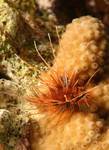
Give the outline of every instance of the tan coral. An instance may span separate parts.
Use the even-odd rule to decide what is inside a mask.
[[[109,80],[105,80],[101,82],[100,82],[92,92],[93,98],[94,96],[94,101],[97,105],[106,109],[107,110],[109,110]]]
[[[74,20],[73,22],[68,25],[67,24],[66,32],[62,35],[62,39],[60,41],[60,46],[58,54],[55,61],[55,66],[65,66],[65,69],[69,68],[73,70],[75,69],[81,71],[82,71],[84,76],[91,76],[98,68],[102,68],[103,63],[104,63],[103,59],[104,59],[105,52],[107,45],[107,39],[104,26],[101,21],[95,18],[89,16],[85,16]]]
[[[53,67],[45,74],[43,73],[41,77],[41,86],[37,89],[41,92],[35,92],[35,95],[38,95],[29,100],[34,103],[40,110],[40,111],[45,112],[49,111],[54,113],[58,110],[59,111],[64,109],[67,112],[71,112],[72,115],[72,108],[76,109],[78,107],[79,103],[80,102],[84,102],[83,103],[88,105],[89,100],[91,95],[88,91],[89,91],[89,84],[88,84],[90,80],[98,70],[103,69],[102,67],[104,63],[104,57],[106,53],[107,43],[107,36],[105,32],[105,29],[102,23],[97,19],[89,16],[85,16],[74,20],[71,24],[68,25],[66,31],[63,35],[61,41],[60,39],[60,44],[59,51],[56,58],[55,58]],[[88,79],[88,81],[85,86],[84,80]],[[91,87],[93,89],[92,84]],[[85,97],[84,95],[83,93],[85,93]],[[74,106],[76,105],[77,107]]]
[[[84,17],[77,19],[75,19],[72,23],[68,25],[65,33],[64,33],[60,42],[60,46],[59,51],[55,60],[53,66],[48,73],[42,75],[42,79],[47,79],[47,83],[48,83],[45,89],[44,88],[43,83],[41,87],[42,93],[44,92],[43,98],[37,99],[42,95],[40,94],[35,97],[34,101],[37,106],[40,99],[41,104],[45,106],[47,111],[53,103],[50,103],[52,101],[47,101],[49,97],[46,96],[50,91],[47,87],[53,85],[57,80],[52,82],[49,77],[50,74],[55,77],[54,74],[58,76],[61,81],[66,84],[66,80],[69,84],[69,78],[68,74],[72,75],[71,74],[74,70],[80,71],[80,75],[77,81],[83,76],[91,82],[90,80],[97,71],[98,70],[104,70],[103,66],[105,63],[104,59],[106,54],[106,49],[108,45],[107,35],[106,35],[104,27],[102,23],[98,19],[88,16]],[[33,130],[32,133],[36,133],[31,136],[31,142],[33,150],[108,150],[108,142],[106,143],[108,136],[107,130],[105,125],[106,121],[99,117],[99,113],[94,113],[84,112],[78,111],[74,112],[71,117],[69,121],[60,125],[58,124],[54,126],[50,125],[55,122],[54,117],[45,115],[45,116],[39,119],[40,131],[36,129]],[[97,85],[91,84],[91,105],[94,101],[97,106],[102,106],[109,107],[108,97],[108,81],[102,81]],[[56,85],[54,89],[58,90],[57,95],[62,96],[60,91],[61,87],[60,84]],[[80,90],[80,95],[75,95],[81,97],[81,91]],[[87,93],[87,88],[83,92]],[[61,102],[63,102],[63,97],[61,97]],[[67,99],[72,103],[72,99]],[[76,81],[74,85],[78,86],[77,85]],[[83,88],[86,85],[82,84]],[[68,92],[67,94],[72,94]],[[76,97],[73,95],[74,99]],[[41,112],[39,108],[39,113]],[[74,89],[71,86],[69,87]],[[97,146],[97,142],[99,143]]]
[[[109,146],[109,128],[107,128],[107,130],[102,134],[103,135],[98,137],[98,140],[95,141],[91,143],[91,145],[86,149],[89,150],[108,150]]]
[[[82,148],[87,147],[98,138],[103,127],[103,121],[98,119],[95,115],[91,114],[84,114],[78,113],[74,115],[68,123],[60,125],[55,126],[51,126],[50,123],[51,122],[46,122],[46,125],[44,121],[40,121],[40,125],[42,133],[41,133],[43,138],[39,138],[39,140],[37,143],[36,141],[38,133],[32,140],[33,150],[54,150],[71,150],[74,148],[76,149],[74,150],[78,150],[78,146]]]

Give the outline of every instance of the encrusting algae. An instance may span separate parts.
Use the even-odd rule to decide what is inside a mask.
[[[109,85],[107,79],[104,78],[102,74],[104,73],[105,69],[105,56],[107,55],[108,47],[108,38],[105,29],[104,25],[97,19],[89,16],[85,16],[75,20],[67,26],[66,31],[62,36],[59,42],[60,42],[58,53],[54,61],[54,64],[47,73],[42,73],[38,87],[34,88],[34,95],[28,98],[30,102],[38,108],[38,112],[42,115],[38,122],[40,127],[40,131],[34,127],[32,132],[31,139],[32,149],[35,150],[108,150],[109,144],[108,138],[109,134],[108,117],[102,115],[105,110],[107,115],[109,106],[108,101],[109,100],[108,89]],[[40,132],[40,134],[37,133]]]

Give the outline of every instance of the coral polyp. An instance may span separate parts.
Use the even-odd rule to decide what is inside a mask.
[[[43,78],[42,76],[40,79],[40,87],[35,91],[34,89],[34,93],[36,96],[30,98],[29,101],[33,102],[39,109],[40,111],[50,113],[54,115],[58,114],[62,114],[62,116],[67,117],[71,116],[74,112],[81,111],[86,111],[88,107],[89,110],[91,98],[91,90],[90,90],[88,82],[81,84],[81,82],[79,82],[79,73],[76,72],[78,71],[71,72],[73,71],[65,72],[66,71],[62,72],[57,71],[53,71],[53,70],[46,74],[45,73]]]

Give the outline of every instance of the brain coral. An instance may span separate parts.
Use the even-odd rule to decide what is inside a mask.
[[[47,73],[42,73],[38,87],[34,91],[34,95],[28,99],[38,108],[39,114],[44,114],[40,118],[36,114],[36,119],[38,119],[40,130],[34,126],[33,127],[31,138],[32,149],[35,150],[107,150],[109,146],[108,138],[109,136],[109,124],[108,120],[109,112],[109,96],[108,91],[109,83],[108,76],[103,73],[108,74],[107,70],[108,66],[105,59],[108,54],[108,37],[105,31],[105,28],[101,21],[97,19],[90,16],[86,16],[73,20],[73,22],[67,26],[66,31],[62,36],[59,42],[60,42],[59,49],[53,65]],[[70,118],[65,122],[63,122],[67,119],[65,118]],[[85,104],[85,107],[80,108]],[[59,123],[61,119],[62,123]]]

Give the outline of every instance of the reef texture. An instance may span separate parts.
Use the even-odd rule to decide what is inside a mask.
[[[108,78],[108,69],[104,69],[109,67],[106,63],[105,56],[108,55],[108,37],[105,31],[104,25],[97,19],[89,16],[85,16],[74,20],[72,23],[67,26],[66,31],[62,36],[60,40],[59,50],[55,59],[54,64],[47,73],[42,73],[41,80],[43,84],[39,83],[34,90],[34,96],[30,97],[30,101],[37,106],[38,110],[38,116],[36,115],[40,128],[35,128],[35,124],[33,127],[33,130],[31,134],[31,144],[33,150],[50,150],[48,149],[57,150],[107,150],[109,146],[108,135],[109,137],[109,102],[109,98],[108,89],[109,85]],[[70,94],[69,87],[72,88],[72,86],[67,86],[68,89],[66,95],[62,96],[61,86],[61,82],[64,88],[70,82],[69,79],[69,72],[75,72],[79,75],[73,87],[82,85],[87,87],[86,92],[90,91],[89,93],[90,97],[90,101],[87,112],[85,107],[81,112],[80,107],[76,110],[72,111],[72,102],[74,106],[77,101],[71,102],[75,99],[70,99]],[[81,95],[81,90],[77,94],[79,93],[79,98],[77,102],[83,100],[84,104],[88,105],[85,100],[88,100],[87,95],[85,95],[86,98],[84,99],[84,95]],[[65,113],[67,117],[70,111],[71,112],[70,119],[64,123],[63,119],[63,114]],[[53,105],[59,111],[54,111],[55,109],[52,108]],[[51,91],[52,97],[48,96]],[[81,106],[81,102],[80,104],[77,103],[78,106]],[[56,112],[56,114],[52,114],[52,110],[54,113]],[[39,114],[43,114],[39,118]],[[80,80],[84,81],[79,83]],[[54,85],[58,82],[57,86]],[[52,80],[49,80],[51,76]],[[80,87],[76,89],[82,89]],[[59,98],[55,100],[53,98]],[[56,118],[53,116],[59,116]],[[53,95],[52,90],[55,94]],[[67,112],[66,110],[71,110]],[[62,119],[62,122],[59,121]],[[45,88],[44,83],[46,86]],[[72,93],[73,93],[74,87]]]
[[[19,87],[15,83],[8,80],[0,80],[0,144],[2,144],[1,147],[3,147],[3,150],[12,150],[17,148],[17,147],[21,148],[22,147],[28,148],[30,147],[28,139],[30,123],[30,119],[27,114],[29,113],[24,114],[26,113],[23,111],[22,110],[21,99],[19,98],[22,92],[21,92]],[[27,141],[26,143],[24,142]],[[18,94],[19,92],[19,96]]]
[[[18,28],[17,23],[18,25],[19,19],[18,12],[15,10],[9,7],[7,3],[0,3],[0,49],[1,51],[5,49],[5,48],[9,49],[9,45],[7,41],[9,40],[9,36],[7,35],[9,35],[14,38],[16,37],[16,35]]]
[[[31,122],[33,118],[28,113],[35,109],[25,101],[23,96],[26,92],[26,91],[32,84],[37,82],[37,78],[41,71],[47,70],[47,67],[43,63],[37,53],[34,47],[34,39],[37,43],[41,55],[51,63],[53,58],[47,34],[50,33],[51,37],[56,41],[55,27],[53,17],[51,22],[46,14],[46,13],[41,10],[39,10],[37,5],[33,0],[27,1],[9,1],[1,0],[0,3],[0,149],[7,150],[26,149],[30,150],[31,147],[29,141],[29,129]]]

